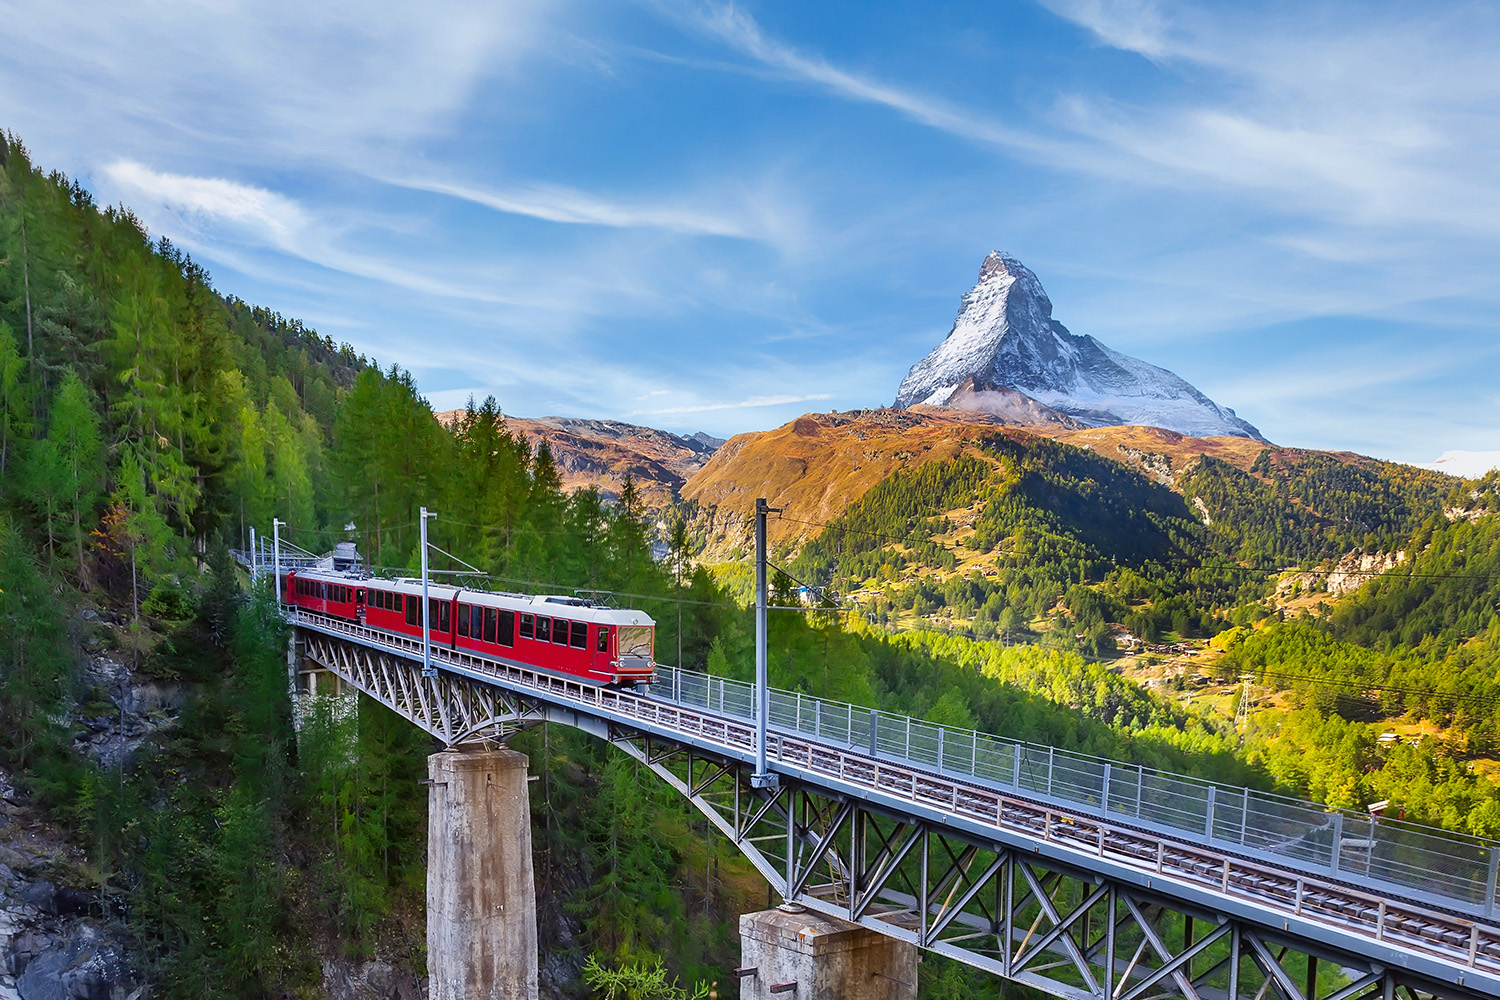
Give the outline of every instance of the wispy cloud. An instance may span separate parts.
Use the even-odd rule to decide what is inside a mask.
[[[1180,77],[1189,90],[1141,105],[1079,91],[1058,104],[1068,127],[1142,167],[1159,171],[1158,180],[1185,179],[1272,201],[1275,208],[1367,227],[1440,226],[1447,230],[1500,235],[1500,69],[1479,39],[1495,34],[1493,11],[1477,5],[1442,9],[1376,4],[1348,8],[1286,3],[1212,9],[1192,4],[1174,6],[1169,13],[1148,0],[1047,0],[1048,7],[1091,33],[1102,44],[1142,55]]]
[[[1500,451],[1490,451],[1484,452],[1460,450],[1446,450],[1435,461],[1412,463],[1421,467],[1465,478],[1478,478],[1495,469],[1500,468]]]
[[[830,393],[801,394],[787,394],[752,396],[736,402],[712,402],[655,409],[634,411],[631,416],[650,416],[682,414],[769,407],[805,402],[825,400],[833,397]]]
[[[194,0],[159,0],[147,14],[127,4],[81,2],[60,5],[6,4],[6,30],[0,38],[0,116],[37,142],[56,141],[88,148],[103,144],[164,152],[195,148],[206,139],[247,159],[286,163],[332,159],[357,165],[391,140],[442,133],[484,79],[502,79],[544,47],[548,19],[565,6],[520,0],[435,0],[421,5],[307,4],[288,0],[201,2]],[[27,99],[33,80],[47,80],[69,113],[53,116]]]
[[[1035,135],[1006,126],[991,118],[916,91],[843,70],[820,57],[803,52],[766,34],[754,18],[730,4],[710,4],[689,11],[688,16],[701,28],[752,59],[793,79],[816,85],[846,99],[887,107],[918,123],[967,139],[1001,147],[1036,150],[1050,145]]]
[[[335,220],[309,212],[294,200],[269,190],[221,178],[206,178],[154,170],[134,160],[119,160],[106,165],[102,172],[154,232],[166,233],[183,246],[216,255],[227,242],[258,247],[301,259],[327,269],[438,298],[464,300],[494,305],[539,306],[564,304],[543,296],[535,286],[527,289],[524,282],[498,281],[464,283],[438,277],[408,265],[405,261],[351,251],[342,247],[340,238],[349,230],[376,220]]]
[[[607,200],[575,189],[557,185],[534,184],[501,191],[493,191],[462,184],[418,177],[385,178],[388,183],[407,188],[451,196],[504,213],[519,215],[561,224],[588,225],[616,228],[649,228],[693,235],[743,237],[751,235],[743,223],[724,214],[682,206],[638,204]]]

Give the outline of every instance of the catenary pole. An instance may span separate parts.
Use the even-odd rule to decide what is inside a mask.
[[[256,531],[254,525],[249,525],[249,538],[250,574],[253,592],[258,582],[258,573],[259,567],[258,560]]]
[[[429,579],[428,560],[427,521],[432,515],[425,506],[420,508],[420,534],[422,593],[422,605],[421,610],[423,634],[423,668],[422,673],[424,677],[436,677],[436,672],[431,664]]]
[[[755,635],[756,717],[757,736],[756,745],[756,767],[751,779],[753,787],[771,787],[777,784],[776,776],[767,771],[767,730],[769,710],[767,609],[768,603],[766,535],[766,515],[775,509],[768,506],[765,498],[757,498],[756,505],[755,536],[756,552],[756,631]]]
[[[282,581],[280,551],[280,527],[286,523],[273,517],[273,567],[275,576],[273,588],[275,590],[278,610],[282,607]]]

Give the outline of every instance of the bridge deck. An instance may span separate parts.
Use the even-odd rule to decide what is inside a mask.
[[[1326,864],[1308,860],[1308,831],[1276,841],[1223,843],[1216,817],[1230,815],[1247,831],[1251,792],[1236,789],[1238,812],[1215,811],[1225,787],[1196,783],[1204,800],[1202,824],[1185,831],[1165,828],[1161,813],[1143,809],[1149,779],[1182,779],[1005,740],[998,754],[983,735],[950,729],[779,691],[767,744],[767,760],[779,774],[974,838],[1024,850],[1234,918],[1415,972],[1484,995],[1500,995],[1500,930],[1482,914],[1494,904],[1458,880],[1451,895],[1443,871],[1427,869],[1419,886],[1403,886],[1389,879],[1415,866],[1394,856],[1350,871],[1339,848],[1341,814],[1319,813],[1313,830],[1325,832],[1334,851]],[[504,689],[550,707],[575,712],[748,763],[754,760],[756,735],[743,685],[669,668],[652,694],[603,688],[458,650],[433,648],[433,663],[453,676]],[[405,658],[420,657],[421,642],[329,617],[297,611],[290,618],[302,628]],[[1059,781],[1086,764],[1102,771],[1093,796],[1079,795],[1077,778]],[[1431,843],[1391,839],[1382,848],[1389,856],[1413,842],[1415,851],[1432,851]],[[1481,860],[1492,885],[1495,852],[1480,842]],[[1117,772],[1138,789],[1133,801],[1118,790]],[[984,773],[983,764],[1008,757],[1014,768]],[[930,736],[932,764],[917,759]]]

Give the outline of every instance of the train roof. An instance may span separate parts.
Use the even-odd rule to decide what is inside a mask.
[[[429,582],[428,595],[432,599],[451,600],[456,596],[466,603],[610,625],[636,625],[655,626],[655,620],[641,610],[604,607],[573,596],[559,595],[530,595],[515,593],[474,590]],[[310,570],[296,572],[298,578],[347,585],[374,586],[386,591],[420,596],[423,590],[420,579],[407,578],[389,579],[325,570]]]

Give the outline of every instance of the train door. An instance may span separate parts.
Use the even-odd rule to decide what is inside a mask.
[[[366,618],[366,605],[367,595],[366,588],[357,586],[354,590],[354,599],[355,607],[354,612],[356,621],[361,625],[365,624]]]
[[[610,664],[610,628],[606,625],[598,625],[597,634],[594,641],[592,658],[593,662],[592,673],[596,676],[607,678],[613,681],[614,673]]]

